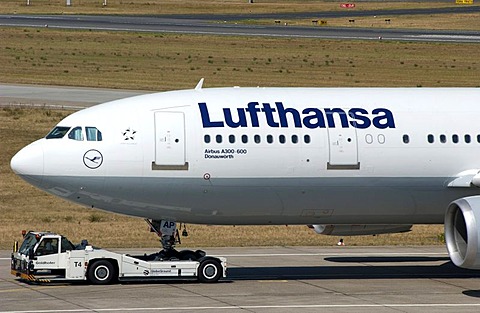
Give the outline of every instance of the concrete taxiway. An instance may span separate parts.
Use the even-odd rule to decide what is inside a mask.
[[[97,15],[0,15],[0,26],[70,29],[116,31],[167,33],[202,34],[234,36],[254,36],[296,38],[348,39],[375,40],[379,39],[400,41],[449,42],[480,43],[480,32],[463,30],[437,30],[373,28],[281,26],[281,19],[287,18],[310,18],[315,19],[358,16],[390,16],[418,14],[474,13],[480,12],[480,6],[457,6],[457,7],[420,9],[349,11],[294,13],[251,14],[207,15],[202,14],[143,16]],[[279,21],[277,25],[263,25],[239,24],[234,22],[235,20],[268,19]]]
[[[200,311],[205,312],[241,311],[256,312],[316,312],[320,311],[341,312],[476,312],[480,309],[480,273],[457,268],[449,260],[444,247],[272,247],[250,248],[217,248],[205,249],[209,254],[228,257],[228,278],[214,284],[202,284],[194,282],[173,281],[154,283],[133,283],[104,286],[95,286],[84,283],[32,285],[21,282],[10,275],[9,251],[0,251],[0,313],[15,312],[151,312],[159,311],[184,312]]]
[[[26,85],[2,84],[0,87],[0,105],[19,105],[63,107],[73,109],[78,109],[88,107],[97,104],[118,99],[134,96],[147,93],[146,91],[141,91],[97,88],[68,87],[54,86]]]

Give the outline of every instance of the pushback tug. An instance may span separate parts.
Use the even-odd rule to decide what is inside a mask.
[[[164,250],[153,254],[140,256],[118,253],[94,247],[84,240],[78,245],[74,245],[65,237],[59,234],[48,232],[31,231],[24,234],[24,239],[20,247],[15,242],[11,263],[11,273],[25,281],[45,283],[59,281],[87,281],[93,284],[108,284],[119,281],[138,281],[171,279],[175,280],[186,279],[195,279],[203,283],[213,283],[226,276],[226,259],[222,257],[216,257],[206,256],[205,252],[200,250],[195,251],[187,250],[178,251],[174,249]]]

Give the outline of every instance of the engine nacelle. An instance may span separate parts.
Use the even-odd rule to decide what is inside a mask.
[[[324,235],[344,236],[367,235],[371,235],[391,233],[396,233],[407,232],[411,230],[412,225],[394,225],[374,224],[369,225],[309,225],[310,228],[313,228],[316,233]]]
[[[480,219],[480,196],[473,196],[456,200],[451,203],[446,211],[444,227],[445,231],[445,238],[448,252],[452,261],[456,266],[469,269],[480,269],[480,249],[479,245],[480,231],[479,225]]]

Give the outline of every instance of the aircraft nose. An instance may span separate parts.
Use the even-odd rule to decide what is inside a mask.
[[[42,176],[44,172],[44,154],[41,139],[28,145],[15,154],[11,160],[10,165],[13,171],[18,175],[24,179],[30,182],[40,182]]]

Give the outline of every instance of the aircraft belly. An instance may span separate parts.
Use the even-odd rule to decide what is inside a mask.
[[[329,223],[333,224],[412,223],[442,223],[445,210],[450,202],[461,197],[475,195],[475,189],[467,188],[444,188],[445,178],[302,178],[219,178],[209,181],[203,179],[191,178],[85,177],[50,177],[44,177],[44,188],[56,195],[87,206],[123,214],[155,219],[169,219],[192,223],[225,224],[306,224]]]

